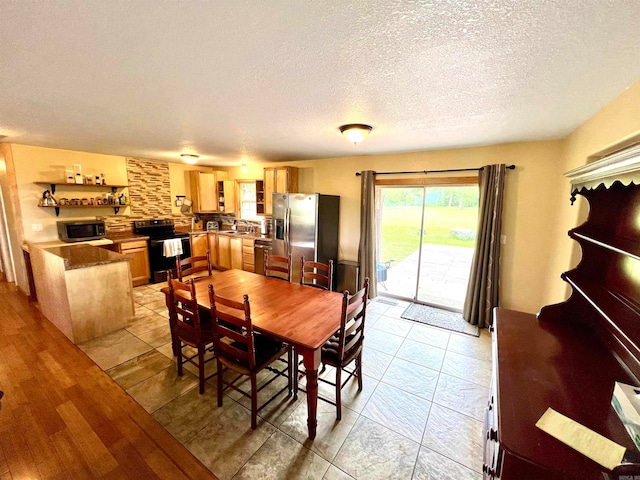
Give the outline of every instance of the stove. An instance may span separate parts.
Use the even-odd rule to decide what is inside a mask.
[[[164,257],[164,240],[180,238],[182,243],[182,248],[183,252],[179,259],[183,259],[191,256],[189,234],[187,233],[176,233],[173,219],[149,219],[149,220],[134,221],[134,231],[136,234],[149,236],[149,261],[151,273],[150,283],[157,283],[167,281],[167,273],[171,270],[176,276],[176,256]]]

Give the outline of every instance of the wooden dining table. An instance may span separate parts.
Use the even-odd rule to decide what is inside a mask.
[[[233,269],[221,272],[214,272],[213,276],[201,278],[195,281],[197,301],[202,310],[210,311],[208,285],[213,284],[216,295],[235,300],[241,301],[244,294],[249,296],[251,315],[254,330],[270,337],[291,344],[302,357],[306,373],[306,382],[308,417],[307,421],[309,438],[313,439],[316,435],[318,390],[318,369],[320,365],[321,349],[325,342],[339,329],[343,294],[289,282],[241,270]],[[168,296],[168,287],[161,290]]]

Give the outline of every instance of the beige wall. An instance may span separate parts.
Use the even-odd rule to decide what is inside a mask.
[[[461,168],[476,168],[486,164],[500,163],[515,164],[518,169],[507,172],[503,232],[507,237],[507,243],[503,246],[502,265],[501,302],[503,306],[536,313],[542,305],[543,294],[550,267],[549,247],[552,241],[548,234],[548,224],[553,221],[554,213],[563,185],[560,166],[561,141],[521,143],[453,150],[313,160],[294,162],[299,169],[299,191],[341,195],[340,239],[339,260],[357,260],[359,238],[360,178],[355,173],[364,170],[391,171]],[[234,179],[239,177],[250,178],[238,169],[230,169],[230,177]],[[252,178],[261,178],[261,170],[254,170]]]
[[[173,163],[169,163],[170,184],[171,194],[172,214],[181,214],[181,207],[175,205],[176,195],[185,195],[186,199],[191,199],[191,195],[189,177],[189,171],[211,171],[214,169],[207,167],[202,167],[197,165],[193,165]]]
[[[591,156],[629,142],[629,140],[640,135],[640,81],[638,81],[573,132],[563,141],[562,162],[561,170],[563,173],[586,164]],[[562,272],[570,269],[579,262],[581,255],[578,245],[569,239],[566,232],[586,219],[588,212],[588,204],[579,196],[577,201],[572,207],[567,200],[558,204],[557,219],[553,233],[554,242],[551,246],[551,251],[555,252],[551,267],[553,275],[551,279],[556,279]],[[547,282],[547,290],[544,295],[545,303],[554,303],[562,300],[569,294],[569,287],[565,287],[561,292],[556,287],[557,280]],[[569,182],[564,180],[565,198],[570,190]]]

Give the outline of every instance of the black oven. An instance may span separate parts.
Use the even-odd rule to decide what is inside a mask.
[[[164,244],[165,240],[180,239],[182,247],[182,253],[179,259],[183,259],[191,256],[189,233],[176,233],[173,219],[150,219],[152,220],[134,221],[134,233],[141,235],[149,236],[149,261],[151,273],[150,283],[166,282],[167,278],[167,273],[171,270],[175,275],[176,271],[176,256],[165,257],[164,252]]]

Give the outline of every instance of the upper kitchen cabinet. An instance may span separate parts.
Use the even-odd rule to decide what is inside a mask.
[[[284,167],[272,167],[264,169],[264,215],[272,216],[272,195],[274,192],[283,193],[298,193],[298,168],[286,166]]]
[[[236,202],[235,181],[226,181],[218,180],[218,207],[220,212],[231,213],[236,213]]]
[[[218,181],[223,181],[228,179],[228,173],[221,171],[206,172],[190,171],[190,185],[192,201],[192,212],[219,212],[218,193]]]

